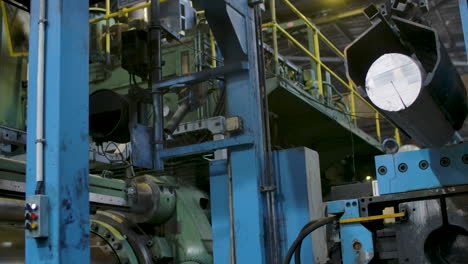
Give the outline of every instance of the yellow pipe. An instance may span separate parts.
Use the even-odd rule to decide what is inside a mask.
[[[380,121],[379,114],[377,111],[375,114],[376,129],[377,137],[380,143],[381,139],[381,134]]]
[[[351,223],[360,222],[365,221],[378,220],[389,218],[392,218],[403,217],[407,214],[403,213],[397,213],[395,214],[380,215],[374,216],[363,217],[348,219],[343,219],[339,221],[340,224]]]
[[[317,78],[318,86],[318,90],[320,95],[323,95],[323,87],[322,72],[321,68],[322,68],[320,63],[317,63],[316,68]],[[315,31],[313,35],[314,45],[314,51],[315,55],[320,62],[320,55],[319,38],[318,33]]]
[[[5,5],[6,4],[2,1],[0,1],[1,13],[2,13],[4,28],[5,26],[5,31],[7,43],[8,51],[9,49],[9,54],[11,57],[15,57],[28,56],[28,52],[16,52],[14,51],[11,37],[11,33],[9,27],[6,10]]]
[[[395,128],[395,139],[399,146],[401,146],[401,140],[399,130],[398,128]]]
[[[107,12],[105,16],[98,18],[89,20],[90,25],[91,24],[96,23],[101,21],[110,19],[111,18],[124,16],[129,13],[137,10],[142,9],[149,7],[150,7],[151,3],[152,2],[148,2],[134,7],[128,8],[123,8],[116,12],[107,14]],[[160,0],[160,2],[165,2],[168,0]]]
[[[215,38],[211,30],[210,33],[210,45],[211,53],[212,61],[211,59],[212,68],[216,68],[217,66],[217,56],[216,47]]]
[[[343,53],[333,45],[333,43],[326,38],[319,30],[319,29],[310,22],[308,18],[303,15],[292,3],[287,0],[281,0],[302,20],[303,20],[306,25],[310,28],[317,32],[322,39],[335,53],[343,58],[345,57]]]
[[[272,31],[273,52],[274,57],[275,69],[275,73],[278,74],[279,72],[279,52],[278,47],[277,28],[276,9],[276,0],[270,0],[270,7],[272,22],[271,24],[273,24]]]
[[[107,20],[106,27],[106,36],[105,40],[106,50],[105,48],[107,56],[110,56],[110,25],[109,20]],[[106,16],[109,16],[110,14],[110,0],[106,0],[105,2]]]
[[[352,120],[356,119],[356,115],[355,100],[355,92],[353,88],[350,93],[350,97],[351,113],[351,120]]]

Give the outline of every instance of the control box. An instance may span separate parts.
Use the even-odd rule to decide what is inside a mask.
[[[49,229],[48,216],[48,197],[44,195],[35,195],[26,198],[25,211],[25,233],[26,237],[35,238],[44,238],[48,236]]]

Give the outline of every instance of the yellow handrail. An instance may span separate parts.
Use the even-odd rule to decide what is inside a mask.
[[[317,75],[318,91],[320,95],[323,95],[323,87],[322,68],[331,75],[350,91],[350,104],[351,120],[356,120],[356,112],[355,97],[362,101],[374,111],[377,138],[381,141],[381,129],[380,122],[381,116],[374,106],[362,97],[356,90],[351,80],[347,82],[321,61],[320,56],[320,51],[319,40],[321,40],[339,56],[344,59],[345,57],[344,53],[334,46],[332,42],[324,36],[316,26],[311,23],[309,19],[302,14],[289,0],[282,0],[305,24],[309,28],[313,31],[314,55],[310,50],[305,47],[280,25],[276,19],[276,13],[275,0],[271,0],[270,2],[272,22],[264,24],[261,26],[272,29],[273,47],[276,62],[275,69],[278,65],[277,57],[279,55],[276,32],[279,31],[289,40],[301,50],[317,64],[317,68],[316,71]],[[398,128],[395,128],[395,132],[394,137],[400,145],[401,141]]]
[[[320,95],[323,95],[323,90],[322,71],[322,67],[321,63],[317,63],[316,65],[316,69],[318,86],[318,91]],[[314,52],[317,59],[320,61],[320,51],[319,40],[319,36],[317,33],[317,31],[315,31],[313,35],[314,48]]]
[[[90,25],[91,24],[96,23],[101,21],[110,19],[110,18],[126,16],[125,15],[131,12],[149,7],[151,4],[151,2],[148,2],[143,4],[129,8],[123,8],[118,11],[113,13],[107,12],[106,11],[106,15],[101,17],[89,20]],[[159,2],[164,2],[168,0],[162,0]]]
[[[381,132],[380,123],[379,112],[375,112],[375,115],[376,129],[377,136],[380,142],[381,139]]]
[[[17,57],[28,56],[28,52],[15,52],[13,47],[9,25],[6,10],[5,3],[2,1],[0,1],[0,6],[3,19],[3,23],[5,28],[6,39],[10,57]]]
[[[326,65],[315,56],[306,48],[300,43],[290,34],[278,24],[274,24],[276,25],[271,25],[275,27],[300,49],[305,53],[314,61],[318,64],[324,69],[328,72],[347,88],[351,91],[355,90],[354,89],[353,87],[334,72]],[[358,93],[354,92],[354,95],[365,103],[375,111],[377,111],[368,101],[363,98]]]
[[[322,34],[318,28],[311,23],[309,19],[302,14],[290,1],[286,0],[281,0],[302,20],[303,20],[306,25],[317,33],[324,42],[337,54],[341,57],[344,58],[345,56],[339,49],[335,47],[331,41]]]

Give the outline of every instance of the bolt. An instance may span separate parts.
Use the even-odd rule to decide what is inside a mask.
[[[442,159],[441,157],[440,164],[442,167],[446,167],[450,166],[450,164],[451,162],[449,158],[445,157],[443,157]]]
[[[355,240],[354,239],[352,246],[354,251],[360,251],[362,249],[362,245],[359,241]]]
[[[405,172],[409,169],[408,168],[407,164],[403,163],[402,163],[398,166],[398,170],[401,172]]]
[[[429,163],[425,160],[421,160],[423,161],[420,161],[419,165],[420,169],[425,170],[429,167]]]
[[[387,168],[384,166],[382,166],[378,168],[378,173],[381,175],[385,175],[387,172]]]
[[[468,164],[468,154],[464,154],[466,155],[463,155],[462,160],[464,164]]]

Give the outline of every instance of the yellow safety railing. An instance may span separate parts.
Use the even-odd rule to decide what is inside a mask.
[[[28,56],[28,52],[15,52],[13,46],[9,24],[8,20],[7,15],[5,4],[3,1],[0,1],[0,4],[1,12],[3,20],[3,24],[5,28],[5,32],[7,45],[10,57],[17,57]]]
[[[323,70],[327,72],[349,90],[350,111],[352,121],[356,119],[356,98],[368,106],[374,113],[377,138],[381,141],[381,128],[380,121],[382,117],[376,109],[356,91],[352,81],[343,79],[325,64],[321,61],[320,54],[320,41],[324,42],[328,48],[329,48],[340,57],[344,59],[345,57],[344,53],[337,48],[322,32],[288,0],[281,0],[313,33],[313,51],[310,50],[303,45],[278,23],[276,13],[276,0],[270,0],[270,7],[271,19],[272,21],[263,25],[264,28],[271,28],[273,52],[275,64],[275,72],[278,73],[279,58],[278,39],[278,31],[298,48],[306,54],[316,65],[316,73],[318,93],[323,96]],[[401,145],[398,128],[395,128],[394,139]]]

